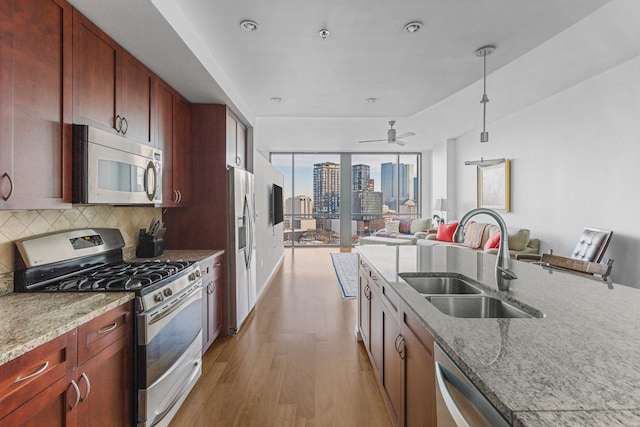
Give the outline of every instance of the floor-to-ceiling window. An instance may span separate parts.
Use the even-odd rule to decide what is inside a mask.
[[[353,153],[346,156],[351,164],[350,174],[341,172],[341,159],[345,161],[345,156],[338,153],[271,153],[271,163],[284,174],[284,241],[286,246],[323,245],[340,245],[340,223],[348,221],[350,226],[341,228],[351,230],[351,239],[343,237],[342,242],[348,241],[357,245],[359,237],[368,235],[384,226],[385,221],[392,217],[406,217],[415,218],[420,215],[420,154],[368,153]],[[341,203],[349,203],[351,215],[347,217],[341,216]],[[345,179],[349,181],[350,194],[341,194],[341,184]]]

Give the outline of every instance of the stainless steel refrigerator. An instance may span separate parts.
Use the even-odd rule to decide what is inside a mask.
[[[252,173],[236,168],[228,167],[227,178],[229,201],[228,205],[230,210],[229,215],[227,256],[229,261],[228,316],[229,334],[236,334],[256,302],[256,269],[254,232],[255,220],[255,208],[254,177]]]

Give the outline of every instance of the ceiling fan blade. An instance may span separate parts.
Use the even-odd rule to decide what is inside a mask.
[[[395,143],[401,146],[403,146],[407,145],[407,142],[400,140],[396,140]]]
[[[397,139],[399,139],[413,136],[417,135],[413,132],[406,132],[396,136]]]
[[[387,141],[387,139],[386,139],[378,139],[374,140],[365,140],[357,141],[360,143],[378,142]]]

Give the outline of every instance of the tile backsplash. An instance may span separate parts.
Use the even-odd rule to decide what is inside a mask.
[[[23,238],[50,232],[71,229],[96,227],[119,228],[123,235],[125,242],[125,251],[136,247],[139,229],[148,227],[153,218],[161,219],[162,213],[160,208],[146,207],[83,206],[75,206],[71,209],[64,210],[0,211],[0,274],[10,273],[14,271],[14,241]]]

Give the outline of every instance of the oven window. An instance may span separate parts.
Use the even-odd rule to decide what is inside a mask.
[[[176,360],[178,360],[200,332],[202,324],[201,316],[202,304],[201,298],[195,300],[176,314],[173,318],[152,340],[147,346],[146,351],[147,359],[146,364],[147,370],[146,381],[146,388],[151,385],[168,370],[172,367]]]
[[[126,163],[109,160],[100,159],[98,162],[98,188],[105,190],[128,192],[145,192],[144,182],[145,174],[145,168],[140,167]]]

